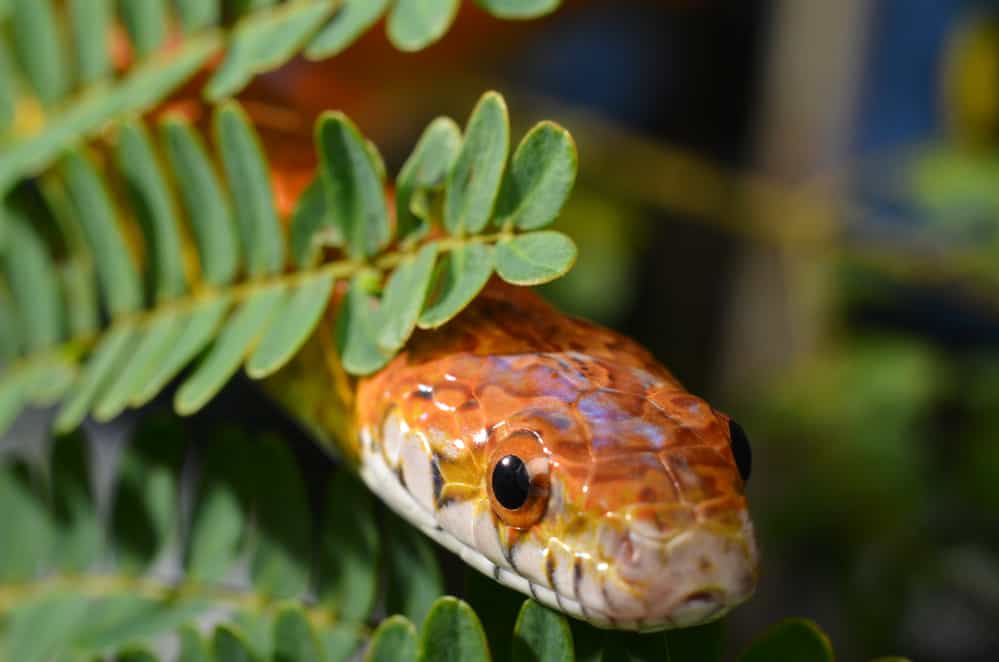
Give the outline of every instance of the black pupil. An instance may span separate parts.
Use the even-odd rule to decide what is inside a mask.
[[[730,435],[730,446],[738,469],[743,481],[748,481],[751,472],[752,464],[752,455],[749,441],[745,432],[739,424],[734,421],[729,421]]]
[[[506,455],[495,466],[492,478],[493,493],[501,505],[508,510],[515,510],[523,506],[528,499],[530,488],[530,477],[525,464],[519,457],[512,455]]]

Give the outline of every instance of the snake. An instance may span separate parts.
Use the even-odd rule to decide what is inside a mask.
[[[759,574],[759,555],[745,493],[753,459],[746,434],[736,422],[690,392],[640,344],[614,331],[562,313],[529,288],[509,286],[496,279],[461,314],[440,329],[417,331],[402,351],[377,373],[360,379],[348,377],[339,366],[327,332],[318,334],[267,387],[321,441],[333,447],[388,507],[477,570],[547,606],[598,627],[642,632],[691,626],[717,619],[753,595]]]

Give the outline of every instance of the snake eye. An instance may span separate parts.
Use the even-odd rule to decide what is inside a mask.
[[[730,447],[738,469],[743,482],[747,482],[751,473],[752,461],[752,456],[750,444],[747,435],[739,424],[732,420],[729,421],[730,441]]]
[[[530,492],[530,479],[525,462],[515,455],[506,455],[494,466],[492,478],[492,489],[496,499],[503,507],[509,510],[516,510],[522,507],[528,500]]]
[[[544,515],[547,505],[550,483],[548,458],[538,436],[530,431],[523,430],[515,432],[496,444],[492,452],[486,483],[493,510],[500,519],[511,527],[522,529],[530,527]]]

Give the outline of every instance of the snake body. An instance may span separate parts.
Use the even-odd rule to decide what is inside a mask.
[[[440,330],[417,332],[403,352],[375,375],[345,385],[330,376],[337,368],[323,348],[308,350],[273,391],[316,431],[351,461],[366,484],[396,512],[481,572],[551,607],[602,627],[644,631],[693,625],[719,617],[752,595],[758,574],[758,555],[744,491],[749,449],[738,425],[689,392],[641,346],[617,333],[561,314],[531,291],[492,283],[464,312]],[[316,379],[316,363],[327,366],[324,379]]]

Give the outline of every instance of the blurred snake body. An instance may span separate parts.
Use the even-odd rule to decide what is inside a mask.
[[[738,425],[689,392],[641,346],[614,332],[561,314],[529,290],[492,283],[460,316],[437,331],[418,331],[404,350],[377,374],[357,381],[334,379],[337,367],[324,343],[312,343],[271,390],[353,463],[364,482],[392,509],[481,572],[557,610],[602,627],[644,631],[693,625],[717,618],[752,595],[758,574],[758,555],[744,492],[749,460],[747,442]],[[316,362],[329,366],[325,379],[316,379]]]

